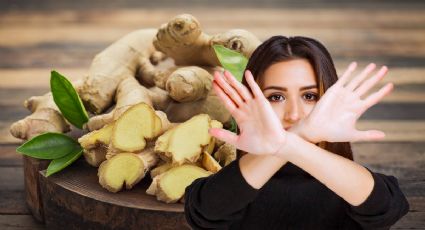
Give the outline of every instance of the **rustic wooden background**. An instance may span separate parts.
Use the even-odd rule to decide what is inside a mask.
[[[94,55],[120,37],[133,30],[151,27],[155,29],[177,14],[190,13],[198,18],[206,32],[212,34],[235,28],[247,29],[255,34],[262,40],[277,34],[290,36],[299,35],[314,37],[326,45],[333,56],[339,73],[353,60],[358,61],[361,68],[370,62],[388,66],[390,70],[388,75],[379,86],[390,81],[395,83],[395,90],[379,104],[367,111],[359,122],[359,129],[380,129],[386,132],[388,138],[379,142],[353,144],[356,161],[378,172],[396,176],[410,203],[410,212],[391,229],[425,229],[425,1],[406,1],[365,1],[297,1],[293,0],[239,1],[220,0],[212,1],[195,0],[177,1],[166,0],[145,2],[136,0],[116,1],[53,1],[16,1],[0,1],[0,229],[44,229],[43,225],[35,222],[26,207],[24,196],[23,174],[21,156],[14,151],[21,142],[9,135],[9,127],[11,123],[30,114],[21,105],[28,96],[44,94],[48,89],[50,70],[55,69],[72,79],[80,78],[87,70]]]

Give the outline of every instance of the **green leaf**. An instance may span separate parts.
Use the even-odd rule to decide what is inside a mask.
[[[242,82],[244,71],[248,62],[248,59],[243,55],[238,52],[235,51],[227,48],[221,45],[213,45],[213,47],[218,58],[223,68],[227,70],[232,73],[233,76],[240,82]]]
[[[58,107],[62,114],[70,123],[79,128],[82,129],[84,124],[88,121],[88,115],[80,98],[70,82],[62,75],[55,71],[51,71],[50,85],[53,98],[55,103]]]
[[[230,120],[231,125],[228,130],[232,132],[237,133],[237,124],[234,118],[232,116],[231,118],[231,122]]]
[[[84,150],[80,147],[82,146],[76,146],[71,152],[64,156],[64,157],[52,160],[48,166],[46,175],[47,177],[55,173],[60,171],[66,167],[71,164],[75,161],[82,155],[83,151]]]
[[[16,151],[23,154],[34,158],[43,159],[53,159],[60,158],[64,156],[74,150],[75,148],[80,146],[78,142],[67,136],[63,134],[57,133],[44,133],[33,138],[24,143],[16,149]]]

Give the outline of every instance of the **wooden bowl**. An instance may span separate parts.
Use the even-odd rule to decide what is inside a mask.
[[[24,164],[26,182],[27,202],[35,218],[44,222],[49,229],[61,229],[65,228],[78,229],[190,229],[184,217],[184,204],[180,203],[168,204],[157,200],[155,196],[149,195],[145,192],[152,180],[148,175],[131,190],[124,190],[117,193],[111,193],[100,186],[98,182],[97,169],[89,165],[81,158],[65,169],[49,177],[45,177],[45,169],[47,165],[45,161],[24,157]],[[38,178],[34,178],[34,174],[38,174]]]

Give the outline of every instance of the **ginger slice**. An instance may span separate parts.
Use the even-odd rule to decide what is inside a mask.
[[[84,150],[83,154],[85,158],[87,163],[93,166],[98,167],[106,158],[107,148],[109,144],[112,133],[113,127],[113,123],[106,125],[101,129],[90,132],[79,138],[78,141]]]
[[[102,128],[88,133],[79,138],[78,137],[78,141],[84,149],[90,149],[95,147],[100,144],[109,145],[110,139],[112,134],[114,123],[111,123],[106,125]]]
[[[214,173],[218,172],[222,167],[221,166],[208,152],[204,151],[203,153],[202,160],[202,165],[205,169]]]
[[[155,144],[155,150],[163,160],[170,162],[174,165],[180,165],[197,161],[205,147],[209,145],[212,137],[209,135],[208,130],[211,126],[211,118],[206,114],[200,114],[193,117],[187,121],[176,126],[170,129],[158,138]]]
[[[111,158],[103,162],[100,166],[98,170],[98,174],[99,180],[100,185],[106,189],[111,192],[117,192],[121,190],[124,184],[127,189],[130,189],[136,184],[143,178],[144,178],[149,169],[153,167],[158,161],[158,157],[153,151],[153,147],[146,149],[138,154],[125,152],[117,154]]]
[[[186,187],[188,186],[195,180],[202,177],[207,177],[213,173],[209,172],[202,168],[191,164],[185,164],[170,169],[154,178],[156,185],[156,189],[151,188],[150,192],[154,190],[157,196],[157,199],[163,201],[167,203],[174,203],[183,197]]]
[[[121,115],[115,123],[112,134],[111,144],[113,149],[118,150],[125,152],[134,152],[139,151],[144,149],[146,145],[146,139],[152,139],[159,135],[162,129],[161,119],[158,117],[152,107],[144,103],[140,103],[133,106]]]

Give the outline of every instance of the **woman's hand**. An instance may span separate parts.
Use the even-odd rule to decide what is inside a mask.
[[[387,74],[387,67],[383,67],[374,75],[365,81],[368,76],[375,68],[375,64],[369,64],[359,75],[355,76],[352,80],[348,81],[349,77],[356,68],[356,63],[351,63],[343,75],[333,86],[328,89],[315,106],[310,114],[304,119],[293,129],[305,136],[304,138],[314,143],[322,141],[335,142],[345,142],[368,141],[383,139],[385,135],[382,131],[376,130],[359,131],[355,127],[358,118],[369,108],[376,104],[385,96],[390,93],[393,88],[393,84],[389,83],[382,87],[379,91],[375,92],[364,99],[360,98],[374,86],[379,81]]]
[[[248,69],[245,73],[245,78],[253,94],[232,76],[230,72],[224,70],[224,76],[220,73],[216,71],[214,74],[213,88],[233,117],[237,123],[241,133],[237,135],[232,132],[223,129],[211,128],[209,132],[214,137],[231,144],[237,148],[252,154],[262,155],[267,154],[275,155],[281,147],[285,146],[287,133],[284,129],[280,121],[259,87],[255,81],[250,71]]]

